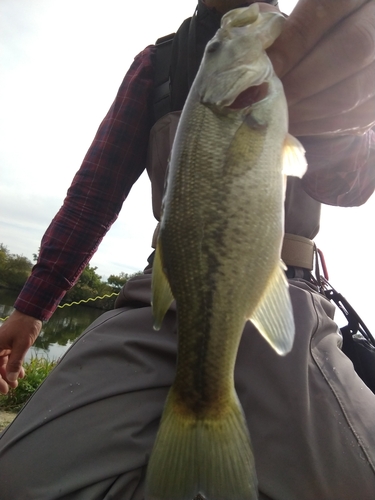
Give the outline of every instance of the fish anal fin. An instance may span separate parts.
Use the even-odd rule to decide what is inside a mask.
[[[283,172],[285,175],[294,176],[302,178],[306,171],[307,167],[307,162],[305,156],[305,150],[300,141],[290,134],[288,133],[285,139],[283,149],[282,161],[283,165]]]
[[[280,260],[280,265],[276,267],[267,287],[256,309],[248,319],[251,321],[261,334],[269,343],[278,354],[283,355],[287,354],[292,348],[294,339],[295,329],[293,313],[288,284],[284,270],[284,264]]]
[[[166,275],[163,269],[160,240],[158,241],[155,253],[152,277],[152,310],[154,318],[154,329],[159,330],[164,317],[174,298]]]
[[[145,489],[145,500],[190,500],[201,497],[207,500],[258,500],[257,480],[250,440],[242,410],[235,395],[231,404],[215,418],[202,416],[195,416],[174,406],[170,391],[166,404],[158,432],[147,469]]]

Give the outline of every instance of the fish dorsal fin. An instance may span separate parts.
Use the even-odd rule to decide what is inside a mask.
[[[255,311],[251,315],[250,320],[262,335],[269,343],[273,347],[277,353],[282,355],[286,354],[291,350],[293,343],[295,330],[292,306],[288,289],[289,287],[284,271],[285,267],[281,260],[280,265],[276,267],[275,271],[269,282],[268,286],[264,293],[262,298]]]
[[[294,176],[302,178],[306,171],[307,167],[307,162],[305,156],[305,150],[300,141],[290,134],[288,133],[286,137],[284,142],[283,153],[283,172],[285,175]]]
[[[160,240],[159,240],[156,248],[153,266],[152,281],[152,310],[154,318],[154,329],[159,331],[164,317],[174,299],[167,277],[163,269]]]

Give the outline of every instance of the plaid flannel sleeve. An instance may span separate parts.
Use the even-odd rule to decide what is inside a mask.
[[[42,320],[49,319],[64,295],[76,282],[106,233],[116,219],[124,201],[132,187],[146,166],[147,145],[151,122],[150,112],[153,87],[152,47],[148,47],[135,58],[120,87],[116,98],[100,126],[79,170],[76,174],[62,206],[43,236],[39,258],[29,278],[15,303],[15,309]]]

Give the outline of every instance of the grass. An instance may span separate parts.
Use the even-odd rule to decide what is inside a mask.
[[[0,410],[0,433],[12,422],[17,415],[17,413],[5,412]]]
[[[51,361],[44,358],[33,357],[28,361],[23,364],[26,374],[23,379],[19,379],[17,388],[13,389],[10,389],[7,395],[0,396],[0,410],[7,412],[18,412],[21,408],[44,380],[57,363],[56,361]]]

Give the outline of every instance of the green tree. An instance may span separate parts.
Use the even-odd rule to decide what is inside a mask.
[[[64,302],[69,302],[83,300],[90,298],[94,298],[107,290],[106,284],[101,281],[101,277],[96,273],[97,267],[93,267],[88,264],[82,273],[76,284],[74,286],[70,291],[68,291],[64,298]]]
[[[119,291],[125,284],[129,279],[131,277],[126,273],[122,272],[118,275],[110,275],[107,281],[107,283],[111,286],[114,291]]]
[[[3,272],[6,266],[6,262],[9,254],[8,248],[1,243],[0,244],[0,270],[2,278],[3,276]]]
[[[105,295],[110,295],[114,292],[119,292],[123,285],[132,277],[143,273],[139,272],[130,275],[126,273],[122,272],[118,275],[110,275],[107,282],[103,282],[101,276],[97,274],[97,267],[93,267],[88,264],[83,271],[74,287],[67,293],[62,301],[63,304],[101,297]],[[8,249],[4,244],[0,243],[0,286],[10,288],[19,292],[30,274],[33,266],[32,261],[21,255],[11,254]],[[106,310],[112,309],[115,301],[115,296],[88,302],[84,304],[86,305]],[[38,256],[37,254],[32,254],[35,262]]]
[[[21,290],[30,273],[33,266],[32,262],[23,255],[11,254],[6,246],[0,243],[0,283],[1,285],[18,291]]]

